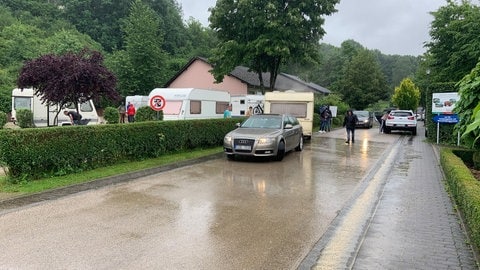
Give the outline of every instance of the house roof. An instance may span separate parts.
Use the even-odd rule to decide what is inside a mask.
[[[323,94],[329,94],[332,92],[330,90],[314,83],[309,83],[304,81],[298,77],[290,74],[284,73],[279,73],[276,79],[275,86],[274,88],[277,90],[292,90],[308,92],[315,92]],[[235,77],[250,85],[256,87],[260,87],[260,82],[259,77],[257,73],[252,71],[248,68],[243,66],[238,66],[229,74]],[[270,73],[265,71],[262,75],[263,81],[265,86],[270,85]]]
[[[275,85],[275,90],[292,90],[308,92],[314,92],[324,94],[329,94],[332,92],[330,90],[314,83],[304,81],[298,77],[290,74],[284,73],[279,73],[276,80]],[[251,70],[247,67],[241,66],[237,66],[229,75],[236,78],[245,83],[251,87],[260,87],[260,81],[257,73]],[[166,83],[165,87],[167,87],[179,76],[194,62],[198,60],[206,63],[212,65],[206,58],[200,57],[194,57],[178,72]],[[266,86],[270,85],[270,73],[265,71],[262,75],[264,85]]]

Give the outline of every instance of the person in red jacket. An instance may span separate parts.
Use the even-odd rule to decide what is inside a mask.
[[[129,102],[127,106],[127,114],[128,122],[131,123],[135,121],[135,117],[136,111],[135,106],[131,103]]]

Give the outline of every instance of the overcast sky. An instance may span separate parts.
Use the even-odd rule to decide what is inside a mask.
[[[426,51],[423,45],[430,40],[429,34],[430,24],[433,18],[428,12],[435,11],[441,6],[447,5],[445,0],[342,0],[336,7],[338,11],[332,15],[326,17],[324,28],[327,33],[321,41],[339,47],[342,42],[349,39],[353,39],[368,49],[377,49],[386,54],[413,55],[421,55]],[[208,27],[209,7],[215,6],[216,0],[177,0],[182,7],[185,21],[191,16]]]

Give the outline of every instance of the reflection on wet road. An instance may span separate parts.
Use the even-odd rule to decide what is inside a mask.
[[[334,131],[324,136],[314,136],[302,152],[290,152],[281,163],[265,160],[249,160],[229,161],[224,158],[141,178],[131,182],[90,191],[0,214],[0,260],[4,268],[25,269],[65,268],[72,269],[125,269],[129,268],[146,269],[295,269],[326,231],[339,212],[351,198],[387,148],[399,136],[378,134],[377,130],[358,130],[355,144],[344,144],[343,130]]]

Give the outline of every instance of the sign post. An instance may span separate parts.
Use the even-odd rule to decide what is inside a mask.
[[[159,112],[164,109],[165,105],[166,105],[166,101],[164,97],[160,95],[156,95],[150,98],[149,104],[152,109],[157,112],[157,121],[159,118]]]
[[[440,123],[455,124],[459,122],[459,118],[458,115],[453,113],[454,108],[456,104],[460,98],[459,94],[456,92],[447,92],[443,93],[432,93],[432,114],[436,114],[433,119],[434,122],[437,123],[437,144],[439,144],[439,135]]]
[[[439,115],[434,116],[433,120],[436,124],[437,122],[437,144],[439,144],[439,135],[440,123],[455,124],[459,122],[459,119],[458,114],[437,114]]]

